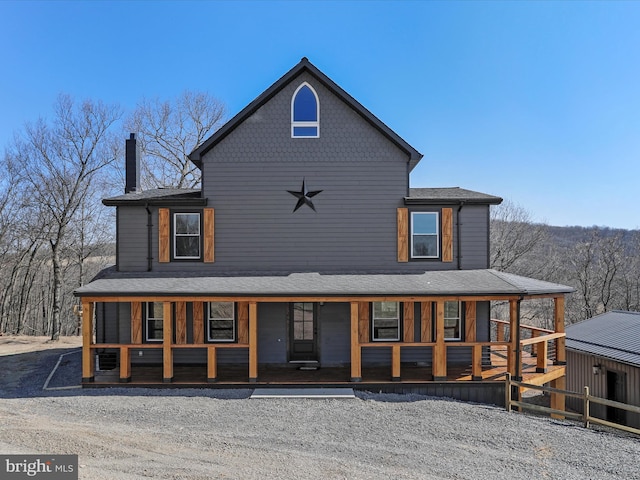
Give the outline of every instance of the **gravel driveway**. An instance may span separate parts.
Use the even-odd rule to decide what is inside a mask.
[[[80,479],[202,479],[221,478],[244,479],[486,479],[539,478],[568,479],[640,479],[640,438],[596,429],[587,430],[574,423],[506,412],[502,408],[408,395],[359,394],[357,399],[278,399],[250,400],[250,390],[99,389],[42,391],[42,386],[61,351],[40,355],[35,367],[21,383],[8,387],[0,382],[0,453],[79,454]],[[0,372],[4,370],[6,357],[0,357]]]

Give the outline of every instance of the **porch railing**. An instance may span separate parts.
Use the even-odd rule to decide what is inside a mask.
[[[120,367],[119,378],[120,382],[129,382],[131,379],[131,350],[154,349],[164,349],[163,343],[127,344],[113,344],[103,343],[101,344],[92,344],[90,348],[93,351],[100,349],[112,349],[119,350],[120,362]],[[240,348],[249,348],[249,344],[233,343],[226,344],[172,344],[171,349],[207,349],[207,378],[208,382],[217,382],[217,352],[219,349]]]
[[[554,363],[561,364],[565,362],[564,349],[558,341],[566,337],[565,333],[528,325],[520,325],[521,333],[520,348],[524,351],[528,351],[532,356],[537,358],[537,364],[536,369],[538,373],[545,373],[547,370],[547,361],[550,360]],[[498,342],[511,338],[510,326],[510,322],[496,319],[491,319],[493,326],[494,324],[495,340]]]

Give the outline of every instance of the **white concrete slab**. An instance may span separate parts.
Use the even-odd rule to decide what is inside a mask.
[[[256,388],[250,398],[253,399],[280,398],[356,398],[352,388]]]

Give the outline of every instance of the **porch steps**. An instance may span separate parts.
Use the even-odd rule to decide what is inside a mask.
[[[322,399],[333,398],[356,399],[353,388],[256,388],[250,398],[255,399],[291,398],[307,398]]]

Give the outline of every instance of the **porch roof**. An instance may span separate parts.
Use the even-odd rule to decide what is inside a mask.
[[[81,297],[104,296],[234,296],[242,297],[271,296],[321,296],[330,297],[379,296],[474,296],[551,295],[574,292],[572,287],[496,271],[491,269],[479,270],[434,271],[417,274],[331,274],[309,273],[273,274],[269,275],[207,276],[187,272],[162,274],[157,272],[126,273],[117,271],[112,267],[103,271],[91,282],[77,289],[74,294]]]

